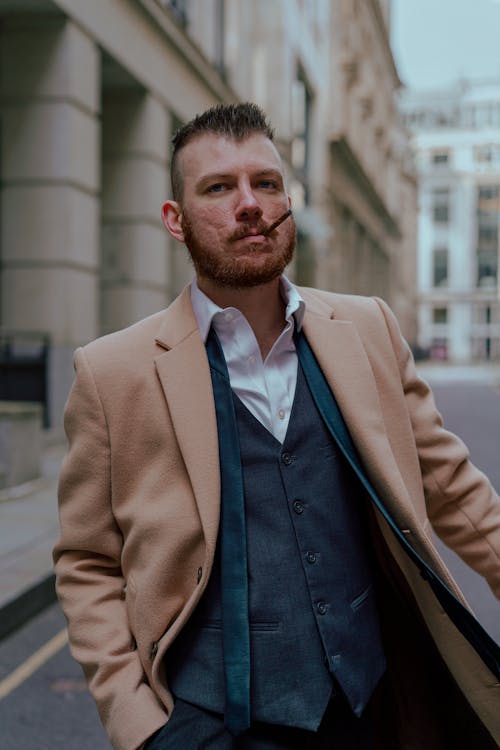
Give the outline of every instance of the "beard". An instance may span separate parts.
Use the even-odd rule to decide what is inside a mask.
[[[231,255],[231,251],[224,252],[222,245],[218,248],[208,247],[202,232],[195,229],[189,217],[184,209],[182,220],[182,227],[184,234],[184,242],[189,252],[191,260],[199,276],[209,279],[219,286],[229,288],[247,288],[267,283],[280,276],[293,257],[296,241],[296,229],[293,216],[289,217],[280,229],[280,236],[275,239],[273,248],[263,247],[262,243],[247,243],[245,255],[239,254]],[[244,225],[227,239],[229,245],[244,236],[250,229]],[[256,229],[263,232],[267,227],[263,226]],[[258,254],[259,262],[255,262]],[[254,252],[256,258],[251,258]]]

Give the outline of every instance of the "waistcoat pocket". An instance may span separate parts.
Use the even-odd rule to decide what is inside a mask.
[[[355,610],[362,606],[363,604],[371,593],[372,589],[371,583],[365,590],[351,601],[350,605],[353,610]]]

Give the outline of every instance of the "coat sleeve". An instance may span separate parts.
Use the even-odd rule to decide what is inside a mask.
[[[121,567],[122,536],[113,515],[111,499],[110,447],[106,419],[101,400],[84,350],[80,349],[75,354],[76,377],[66,406],[64,422],[69,444],[69,449],[62,468],[59,487],[60,537],[54,551],[57,593],[68,622],[70,647],[74,657],[82,666],[91,692],[96,701],[100,716],[114,748],[118,750],[136,750],[149,736],[167,721],[166,713],[148,684],[129,628],[124,593],[124,580]]]
[[[500,599],[500,498],[485,475],[470,462],[467,448],[457,436],[444,429],[441,416],[437,410],[432,393],[428,385],[418,376],[410,349],[401,334],[394,315],[382,300],[377,300],[382,310],[389,331],[396,356],[408,411],[410,417],[419,459],[428,516],[433,528],[445,544],[450,547],[469,565],[486,579],[496,597]]]

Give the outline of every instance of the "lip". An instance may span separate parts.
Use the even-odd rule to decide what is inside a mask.
[[[238,239],[237,241],[241,242],[245,242],[249,243],[254,242],[265,242],[268,238],[264,235],[259,233],[257,234],[248,234]]]

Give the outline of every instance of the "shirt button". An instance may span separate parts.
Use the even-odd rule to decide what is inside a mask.
[[[248,359],[249,364],[254,365],[256,361],[256,357],[255,355],[251,355]]]
[[[285,418],[285,411],[282,409],[281,408],[278,412],[278,415],[280,420],[284,420]]]
[[[287,466],[289,466],[292,462],[292,456],[287,452],[283,452],[281,458],[282,458],[282,462]]]
[[[225,312],[224,315],[224,319],[229,322],[232,321],[233,317],[233,313],[229,312]]]
[[[297,515],[298,513],[299,515],[303,513],[304,509],[303,503],[299,500],[295,500],[293,503],[293,509]]]
[[[319,601],[316,605],[316,609],[319,614],[322,615],[326,614],[328,608],[326,603],[323,601]]]
[[[316,563],[317,559],[317,555],[313,552],[312,551],[308,551],[306,554],[306,559],[308,563],[312,564]]]

